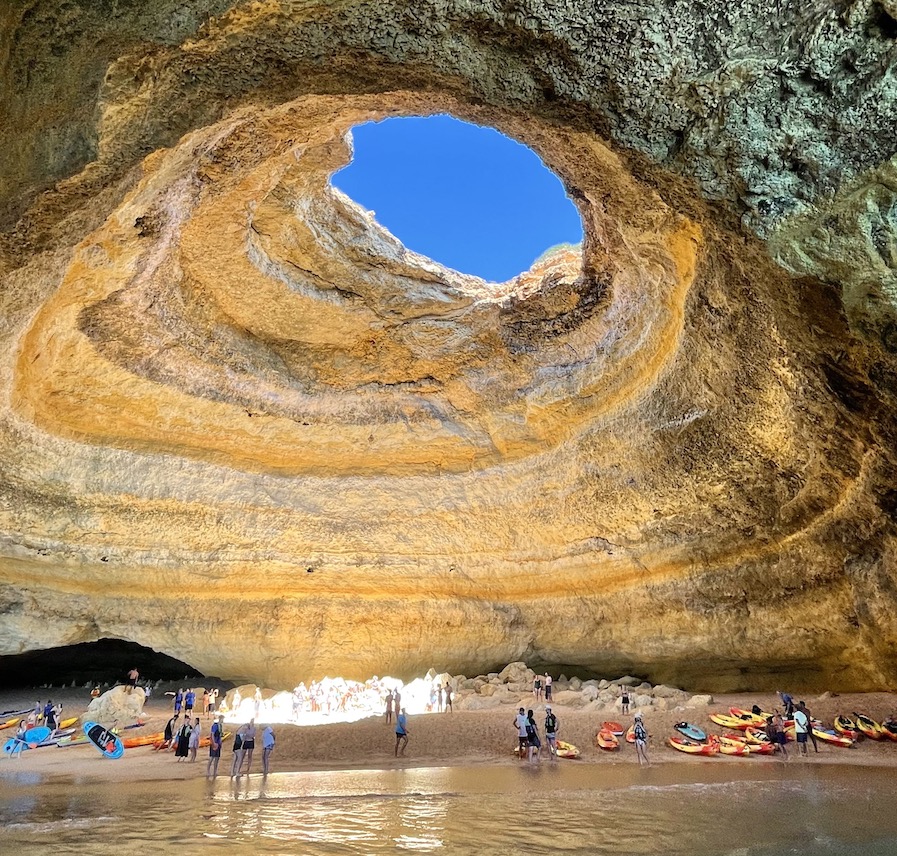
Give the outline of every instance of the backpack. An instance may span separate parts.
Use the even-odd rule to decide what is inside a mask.
[[[243,739],[242,735],[239,732],[235,737],[233,750],[236,751],[242,749]]]
[[[546,716],[545,727],[546,733],[555,733],[557,728],[557,720],[554,714],[550,714]]]

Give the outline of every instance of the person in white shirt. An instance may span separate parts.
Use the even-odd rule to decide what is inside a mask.
[[[263,775],[267,775],[269,771],[269,760],[275,746],[275,737],[274,732],[271,726],[267,725],[264,729],[262,736],[263,753],[262,762]]]
[[[809,718],[805,712],[799,707],[793,712],[796,736],[799,754],[807,757],[807,744],[809,728]]]

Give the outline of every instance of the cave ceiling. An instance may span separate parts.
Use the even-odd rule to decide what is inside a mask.
[[[180,0],[10,0],[0,15],[0,655],[114,637],[149,645],[210,674],[282,686],[327,673],[411,675],[431,667],[470,674],[516,660],[643,676],[698,688],[889,687],[897,677],[897,570],[895,566],[897,333],[897,10],[892,1],[844,3],[396,2]],[[558,251],[507,283],[486,283],[411,252],[328,181],[351,157],[351,127],[384,117],[440,113],[495,128],[532,148],[560,178],[584,221],[582,252]]]

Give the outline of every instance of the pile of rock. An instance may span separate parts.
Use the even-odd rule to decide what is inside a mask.
[[[108,726],[117,723],[121,725],[138,719],[142,716],[145,699],[145,691],[140,687],[136,687],[129,693],[127,687],[120,685],[114,687],[91,701],[83,720],[92,720]]]
[[[621,691],[624,686],[629,689],[630,711],[642,709],[666,710],[705,707],[713,702],[710,695],[692,695],[680,689],[663,685],[653,685],[636,677],[628,676],[613,679],[588,680],[562,675],[552,683],[552,705],[591,711],[622,712]],[[508,664],[502,671],[470,678],[430,672],[428,678],[453,687],[455,709],[472,711],[496,708],[502,705],[526,705],[533,700],[532,688],[537,673],[522,662]]]

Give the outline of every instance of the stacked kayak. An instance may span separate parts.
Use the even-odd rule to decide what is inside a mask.
[[[620,723],[613,721],[606,721],[602,723],[601,729],[604,730],[610,731],[613,735],[618,737],[624,735],[624,728]]]
[[[855,712],[854,715],[857,729],[865,736],[871,739],[878,740],[886,739],[888,736],[883,728],[880,724],[869,717]]]
[[[834,721],[834,730],[839,734],[855,740],[859,739],[862,735],[857,727],[855,722],[848,717],[837,715]]]

